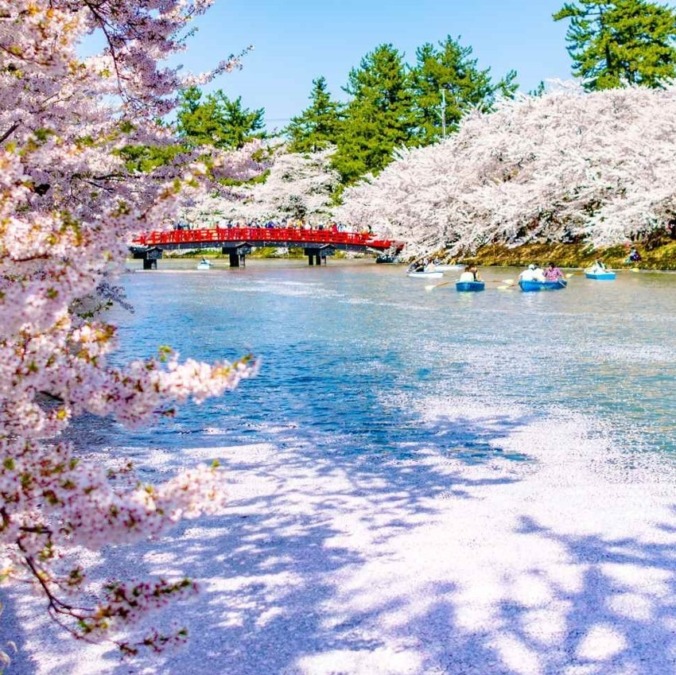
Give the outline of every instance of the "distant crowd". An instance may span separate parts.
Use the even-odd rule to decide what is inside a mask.
[[[224,220],[209,227],[217,227],[222,229],[243,228],[268,229],[283,228],[290,228],[304,230],[316,229],[321,230],[328,230],[334,232],[361,233],[371,234],[373,229],[369,226],[365,228],[353,228],[341,223],[330,220],[325,222],[313,223],[304,220],[291,218],[284,220],[260,220],[256,219],[250,220]],[[173,227],[177,230],[204,229],[200,224],[196,226],[185,222],[180,222]]]

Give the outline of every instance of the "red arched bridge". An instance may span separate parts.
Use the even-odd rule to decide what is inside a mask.
[[[231,267],[238,267],[245,264],[245,256],[256,247],[284,247],[303,248],[310,265],[318,265],[337,250],[364,251],[371,249],[382,252],[390,250],[397,251],[403,247],[402,243],[389,240],[379,239],[368,233],[343,232],[329,229],[272,228],[232,227],[231,228],[181,229],[145,233],[137,236],[132,240],[131,251],[134,258],[143,259],[145,269],[157,268],[157,260],[161,258],[164,250],[221,248],[223,254],[229,254]]]

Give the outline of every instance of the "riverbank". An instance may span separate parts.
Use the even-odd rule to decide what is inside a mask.
[[[258,247],[252,249],[251,253],[247,254],[247,258],[260,259],[304,259],[306,256],[303,248],[267,247]],[[189,258],[224,259],[228,259],[230,254],[223,254],[220,249],[193,249],[187,250],[166,251],[163,257],[176,259]],[[330,259],[344,259],[365,258],[372,257],[368,254],[335,250]]]
[[[642,257],[640,262],[626,264],[627,250],[624,246],[617,246],[604,249],[591,249],[587,244],[525,244],[512,248],[502,245],[491,245],[483,247],[474,255],[462,258],[463,262],[484,266],[515,266],[522,267],[534,262],[543,265],[550,261],[561,267],[574,268],[586,268],[599,258],[609,267],[614,269],[633,268],[652,270],[676,270],[676,242],[670,242],[650,249],[641,245],[635,246]]]

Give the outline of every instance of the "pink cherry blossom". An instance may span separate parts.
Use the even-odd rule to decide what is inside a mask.
[[[268,149],[268,157],[262,165],[268,169],[266,180],[233,188],[229,194],[211,194],[193,202],[183,213],[183,219],[200,226],[217,225],[223,220],[246,221],[285,220],[303,214],[303,218],[312,223],[319,223],[330,218],[332,210],[332,195],[339,182],[339,174],[329,165],[335,148],[307,154],[289,153],[285,145]]]
[[[78,547],[93,548],[156,536],[181,519],[212,512],[223,505],[222,481],[216,467],[198,467],[179,474],[165,483],[146,485],[131,479],[122,481],[82,458],[82,449],[60,437],[75,416],[85,413],[108,417],[130,425],[173,413],[175,404],[220,395],[257,371],[252,357],[212,364],[181,360],[166,348],[155,357],[113,368],[107,360],[115,345],[115,326],[100,319],[99,310],[119,295],[110,281],[123,267],[128,243],[136,232],[174,224],[187,199],[200,199],[220,188],[220,177],[249,178],[262,169],[247,150],[229,154],[214,151],[207,161],[197,153],[180,155],[170,164],[144,174],[127,168],[119,150],[130,145],[166,145],[174,141],[169,130],[155,121],[174,108],[182,82],[178,69],[161,65],[168,57],[184,49],[190,21],[208,8],[212,0],[0,0],[0,369],[0,581],[29,581],[44,597],[51,616],[75,636],[86,639],[115,639],[126,654],[142,646],[155,650],[186,638],[180,627],[174,634],[152,633],[137,640],[116,638],[116,631],[169,601],[195,591],[189,580],[110,581],[96,601],[77,599],[87,577],[77,563]],[[92,32],[104,37],[105,51],[91,58],[80,58],[77,45]],[[239,65],[233,57],[200,78],[200,82]]]
[[[354,225],[371,224],[381,235],[408,242],[408,253],[414,256],[445,248],[452,254],[471,252],[485,244],[500,243],[512,246],[527,242],[560,241],[585,241],[594,246],[615,245],[665,226],[676,214],[676,191],[673,180],[676,163],[676,89],[622,88],[587,94],[575,86],[560,84],[544,96],[502,101],[494,113],[471,112],[461,124],[459,131],[444,141],[422,149],[399,151],[395,161],[377,177],[370,177],[344,193],[344,206],[337,211],[337,218]]]

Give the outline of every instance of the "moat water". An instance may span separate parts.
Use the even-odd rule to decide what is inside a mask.
[[[232,359],[249,351],[261,359],[260,375],[221,399],[183,406],[177,417],[140,430],[107,429],[106,443],[174,448],[290,441],[300,437],[316,444],[318,451],[338,448],[347,453],[370,453],[375,462],[382,453],[404,457],[414,448],[423,447],[480,462],[502,451],[495,432],[463,420],[463,411],[477,405],[497,412],[515,408],[536,416],[583,415],[592,419],[599,433],[629,453],[676,451],[676,274],[621,272],[615,282],[590,281],[578,272],[564,291],[531,293],[499,288],[503,280],[516,278],[518,269],[486,269],[487,291],[476,294],[456,294],[453,284],[426,291],[427,282],[406,278],[404,268],[358,261],[311,268],[302,261],[251,261],[245,269],[228,269],[225,260],[206,272],[195,271],[196,260],[161,261],[158,271],[125,274],[123,282],[135,313],[114,310],[114,318],[120,327],[120,348],[114,360],[152,356],[160,345],[170,345],[184,356],[209,361]],[[446,406],[455,423],[442,431],[425,418],[428,405]],[[515,461],[528,460],[528,447],[510,455]],[[448,271],[443,282],[456,276]]]

